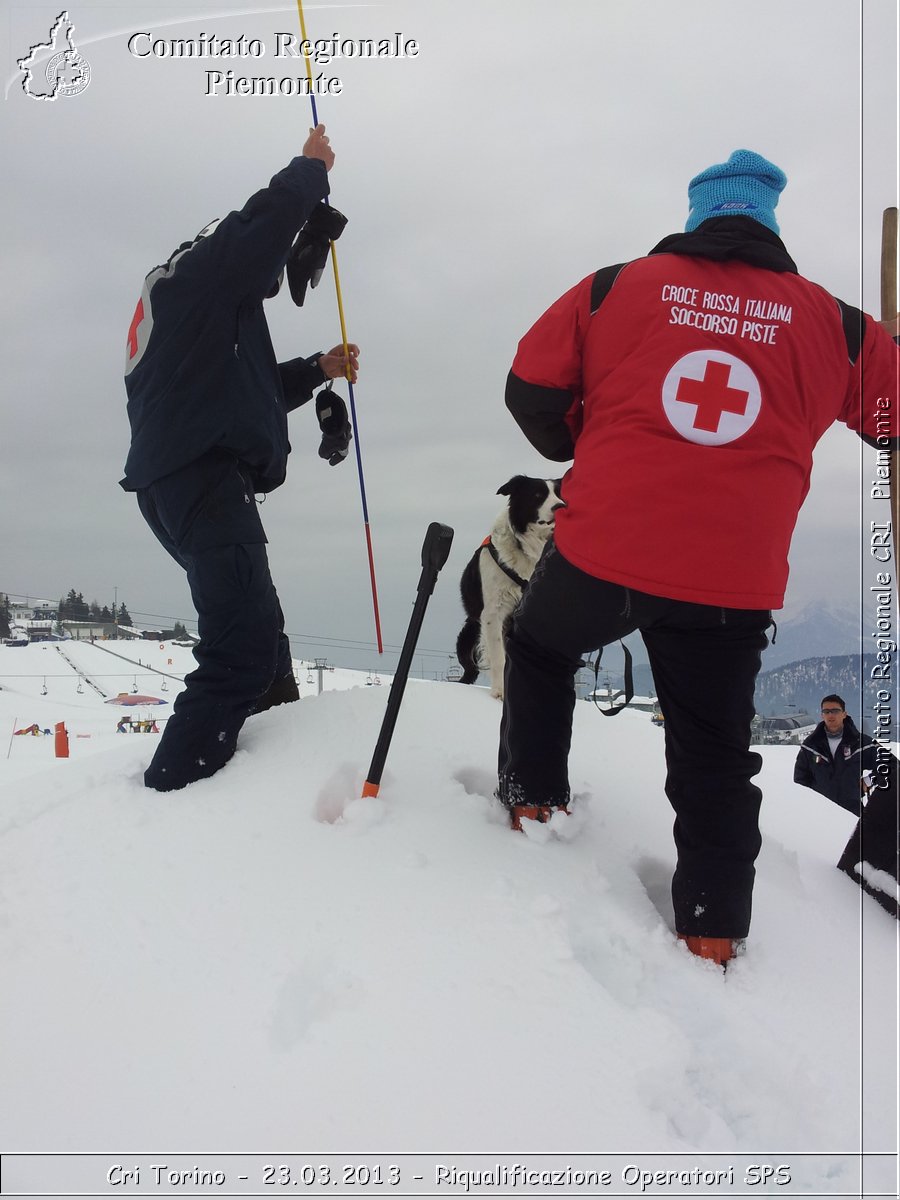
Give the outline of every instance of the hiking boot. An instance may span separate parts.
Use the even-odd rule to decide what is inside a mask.
[[[263,695],[257,699],[250,711],[250,715],[257,714],[279,705],[299,700],[299,690],[294,675],[290,673],[274,681]]]
[[[701,958],[710,959],[727,970],[727,963],[740,952],[743,942],[729,938],[698,936],[689,936],[678,934],[678,940],[683,941],[691,953]]]
[[[511,828],[517,831],[522,831],[522,820],[531,820],[541,824],[548,823],[556,812],[562,812],[568,814],[568,809],[566,805],[537,805],[519,804],[513,805],[509,808]]]

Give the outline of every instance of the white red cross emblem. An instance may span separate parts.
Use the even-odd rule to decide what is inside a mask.
[[[128,333],[127,344],[129,360],[134,358],[138,351],[138,338],[137,334],[138,328],[144,319],[144,311],[143,298],[138,300],[135,312]]]
[[[138,365],[147,347],[153,327],[153,316],[149,284],[146,280],[137,304],[128,333],[126,343],[126,361],[125,372],[126,376]],[[158,273],[154,274],[154,282]]]
[[[749,366],[734,356],[721,351],[703,350],[689,353],[678,360],[667,374],[662,386],[662,403],[668,421],[681,436],[693,442],[706,445],[722,445],[739,439],[753,426],[761,410],[761,391],[758,380]]]

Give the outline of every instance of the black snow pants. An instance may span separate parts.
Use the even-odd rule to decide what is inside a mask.
[[[574,677],[584,655],[639,629],[646,645],[664,720],[667,773],[665,791],[676,815],[673,829],[678,859],[671,888],[678,934],[741,938],[749,931],[755,863],[761,844],[758,821],[761,792],[751,781],[761,768],[761,756],[749,750],[754,689],[772,613],[762,610],[723,609],[649,595],[587,575],[566,561],[551,542],[538,564],[509,629],[499,750],[499,795],[504,804],[563,804],[570,798],[567,767],[575,699]]]
[[[162,545],[186,572],[198,619],[199,642],[193,651],[199,666],[186,677],[186,688],[178,697],[144,779],[146,785],[160,791],[174,790],[215,773],[233,756],[240,729],[250,712],[269,706],[262,699],[283,680],[294,689],[289,643],[283,631],[283,616],[268,567],[265,534],[260,520],[249,474],[230,453],[212,451],[201,459],[136,493],[141,513]]]
[[[900,919],[900,811],[899,783],[895,760],[891,759],[891,768],[886,777],[886,786],[873,789],[837,866],[854,880],[894,917]]]

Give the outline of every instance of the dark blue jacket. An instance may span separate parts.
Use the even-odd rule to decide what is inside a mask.
[[[147,486],[216,448],[231,452],[248,467],[257,491],[268,492],[284,482],[288,453],[287,412],[310,399],[313,389],[325,379],[317,365],[302,358],[278,365],[262,305],[285,264],[292,242],[317,203],[328,195],[327,173],[322,161],[297,157],[239,210],[225,217],[211,234],[182,245],[165,264],[147,275],[128,337],[125,380],[132,439],[121,486],[130,492]]]
[[[862,810],[860,780],[863,772],[869,770],[875,774],[877,763],[877,748],[872,738],[857,729],[848,715],[843,722],[842,738],[832,758],[824,721],[803,741],[795,763],[794,782],[813,789],[859,817]]]

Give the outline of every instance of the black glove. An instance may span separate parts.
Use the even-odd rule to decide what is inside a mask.
[[[342,398],[328,387],[317,395],[315,405],[318,422],[323,435],[318,452],[320,457],[328,460],[330,465],[337,465],[346,459],[352,434],[346,406]]]
[[[287,277],[292,298],[299,307],[303,305],[308,285],[315,288],[319,282],[326,263],[331,241],[337,241],[348,220],[337,210],[326,203],[318,203],[292,246],[287,262]]]

